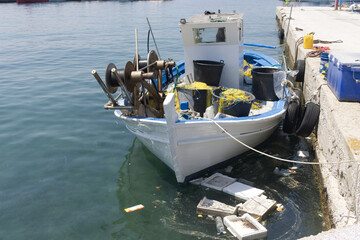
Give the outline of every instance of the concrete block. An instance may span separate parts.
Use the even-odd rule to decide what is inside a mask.
[[[231,216],[224,217],[224,223],[228,230],[236,237],[241,240],[250,240],[255,239],[266,238],[267,236],[267,229],[259,223],[252,217],[248,214],[244,214],[242,217],[238,217],[234,215],[229,215]]]
[[[235,182],[231,184],[224,188],[223,187],[223,192],[227,193],[245,201],[249,199],[254,197],[259,196],[264,193],[264,190],[263,190],[243,184],[244,183]]]
[[[235,182],[237,180],[219,173],[216,173],[214,174],[208,178],[207,178],[200,184],[203,186],[211,188],[219,191],[223,191],[224,188],[229,185]]]
[[[197,213],[207,215],[224,217],[230,215],[234,215],[235,213],[236,208],[232,206],[230,206],[215,200],[207,199],[205,196],[199,203],[197,206]]]
[[[260,218],[261,221],[271,210],[273,210],[276,206],[276,201],[269,199],[265,198],[267,197],[263,195],[262,196],[258,196],[251,198],[248,200],[243,204],[239,204],[237,210],[239,215],[246,213],[247,213],[254,217],[255,218]]]

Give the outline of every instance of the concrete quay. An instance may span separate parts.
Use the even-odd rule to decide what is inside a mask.
[[[320,104],[321,111],[318,126],[314,133],[316,138],[314,145],[319,163],[323,163],[320,167],[322,178],[324,197],[327,202],[332,228],[340,228],[350,225],[357,224],[360,217],[360,186],[359,182],[360,160],[360,102],[339,102],[327,84],[327,80],[319,74],[320,62],[320,57],[305,57],[312,49],[304,49],[302,44],[297,44],[298,40],[311,32],[315,32],[313,40],[334,41],[341,40],[341,42],[327,44],[321,43],[313,45],[330,47],[330,52],[334,51],[355,52],[360,53],[360,14],[347,11],[337,11],[329,7],[293,7],[290,18],[291,7],[278,7],[275,12],[280,25],[285,32],[284,33],[290,59],[294,63],[296,59],[305,59],[306,64],[303,90],[305,101],[311,100]],[[342,239],[348,239],[346,231],[338,230]],[[320,236],[326,233],[321,233],[319,238],[308,238],[311,239],[325,239]],[[341,239],[339,238],[327,238],[323,235],[327,239]]]

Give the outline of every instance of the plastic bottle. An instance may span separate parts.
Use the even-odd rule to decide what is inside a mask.
[[[227,234],[226,233],[225,228],[223,224],[222,218],[219,216],[218,215],[215,219],[217,231],[219,235]]]
[[[303,45],[304,49],[312,49],[313,45],[313,35],[309,34],[311,35],[306,35],[304,36],[304,40]]]

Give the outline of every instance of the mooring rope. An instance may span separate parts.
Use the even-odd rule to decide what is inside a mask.
[[[216,125],[225,133],[231,138],[242,145],[251,150],[260,154],[276,160],[291,163],[303,164],[312,165],[325,165],[329,164],[330,165],[344,163],[355,163],[359,165],[360,163],[360,162],[356,161],[352,161],[332,162],[323,163],[317,162],[311,162],[299,161],[295,160],[287,159],[282,158],[273,156],[269,154],[263,152],[252,147],[248,145],[236,138],[232,135],[218,123],[212,119],[208,119],[211,121]]]

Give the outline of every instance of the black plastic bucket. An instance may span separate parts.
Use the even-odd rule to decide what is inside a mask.
[[[194,67],[194,75],[195,81],[203,82],[210,86],[219,86],[219,84],[222,72],[224,66],[224,62],[222,61],[219,62],[206,60],[195,60],[193,61]]]
[[[226,108],[221,108],[221,112],[225,114],[237,117],[241,117],[248,116],[251,109],[252,104],[255,99],[254,95],[248,92],[244,92],[250,97],[250,101],[239,101],[234,103],[230,106]],[[219,108],[219,103],[221,96],[221,92],[227,89],[217,88],[212,90],[213,102],[214,107],[217,109]]]
[[[199,112],[201,117],[202,117],[206,109],[207,105],[207,98],[208,90],[204,89],[188,89],[178,88],[178,92],[179,98],[182,97],[181,101],[188,101],[191,109],[197,112]]]
[[[258,100],[274,101],[278,100],[278,98],[275,93],[274,90],[274,86],[273,73],[281,71],[281,69],[274,68],[268,67],[260,67],[258,68],[253,68],[252,71],[252,77],[253,75],[252,84],[252,92]]]
[[[203,113],[205,112],[207,103],[207,96],[208,90],[192,90],[194,94],[193,93],[194,105],[194,111],[199,112],[201,117],[203,117]]]

